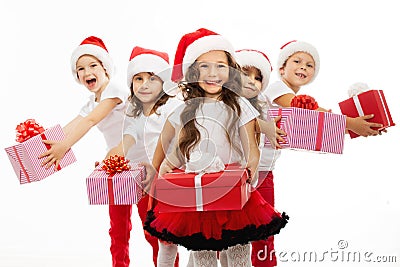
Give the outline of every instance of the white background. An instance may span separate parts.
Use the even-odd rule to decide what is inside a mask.
[[[125,84],[125,73],[131,49],[136,45],[169,52],[172,62],[178,41],[182,35],[202,27],[218,32],[228,38],[237,49],[247,48],[260,49],[270,56],[271,62],[275,63],[281,45],[294,39],[307,41],[315,45],[321,56],[321,71],[313,83],[303,88],[301,92],[313,95],[322,106],[339,113],[338,102],[347,98],[347,89],[354,82],[366,82],[371,88],[384,90],[394,121],[400,123],[400,107],[398,26],[400,22],[396,1],[273,1],[198,1],[191,3],[187,1],[33,1],[2,1],[0,13],[1,47],[0,73],[2,84],[1,126],[0,139],[3,148],[14,145],[15,125],[31,117],[47,128],[58,123],[64,125],[75,117],[88,96],[85,88],[75,82],[70,70],[70,57],[73,50],[87,36],[94,35],[103,39],[118,68],[117,78]],[[400,266],[400,235],[399,164],[398,153],[400,149],[398,126],[390,128],[383,136],[352,139],[346,137],[344,155],[335,155],[290,151],[284,151],[278,161],[275,176],[276,208],[291,215],[289,223],[276,238],[276,252],[288,254],[280,259],[278,266],[342,266],[341,257],[334,263],[335,255],[325,254],[325,260],[317,263],[294,262],[296,253],[316,252],[321,260],[324,252],[372,252],[371,261],[377,256],[397,256],[397,263],[346,263],[346,266]],[[0,165],[2,172],[0,183],[0,266],[9,267],[52,267],[75,266],[96,267],[111,266],[108,230],[109,226],[107,206],[89,206],[86,193],[85,178],[92,171],[94,161],[103,159],[105,144],[97,129],[92,129],[73,149],[79,161],[41,182],[20,185],[5,152],[0,153]],[[134,210],[131,249],[132,266],[152,266],[150,246],[144,240],[139,218]],[[181,266],[185,266],[188,253],[181,248]],[[343,250],[338,249],[339,240],[348,241],[348,247]]]

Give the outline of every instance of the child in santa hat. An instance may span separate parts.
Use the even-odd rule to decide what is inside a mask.
[[[185,105],[176,109],[167,120],[160,136],[163,144],[167,146],[175,135],[175,131],[180,132],[176,139],[179,156],[187,172],[204,173],[222,171],[226,164],[245,162],[250,174],[250,183],[256,179],[260,153],[255,138],[255,120],[259,114],[246,99],[239,96],[242,86],[240,69],[233,56],[235,52],[231,44],[219,34],[203,28],[182,37],[177,48],[172,76],[173,80],[180,81]],[[265,239],[272,235],[279,233],[280,229],[286,225],[288,217],[278,212],[262,198],[258,192],[254,191],[247,202],[241,210],[230,210],[160,213],[157,203],[148,213],[144,229],[161,240],[159,256],[164,262],[158,266],[172,266],[176,250],[176,245],[181,245],[193,251],[194,266],[217,266],[217,251],[226,250],[229,266],[251,266],[250,253],[250,242]],[[180,165],[165,158],[165,147],[159,142],[153,158],[153,164],[161,175]]]
[[[47,140],[43,142],[52,146],[49,150],[43,153],[40,157],[44,158],[43,163],[48,168],[54,164],[56,168],[66,152],[88,132],[93,126],[97,126],[99,130],[103,133],[107,146],[107,151],[112,147],[116,146],[120,142],[124,117],[125,106],[124,102],[128,96],[128,92],[125,88],[110,80],[115,72],[114,63],[103,41],[99,37],[91,36],[84,39],[78,47],[73,51],[70,62],[73,76],[76,81],[88,89],[92,94],[89,98],[87,104],[83,106],[78,115],[63,128],[66,136],[64,140],[60,141]]]
[[[281,135],[286,135],[281,129],[270,130],[276,127],[276,122],[280,117],[270,122],[267,118],[268,104],[260,97],[267,87],[269,83],[270,76],[272,69],[268,56],[263,52],[253,49],[241,49],[236,52],[236,58],[244,74],[242,91],[241,94],[244,97],[259,111],[260,115],[258,119],[260,126],[266,125],[268,131],[260,129],[261,134],[256,135],[259,139],[259,146],[261,150],[261,154],[258,172],[258,181],[254,186],[264,199],[272,206],[274,206],[274,192],[273,171],[276,161],[280,155],[279,143],[284,141]],[[271,236],[267,239],[252,242],[252,253],[251,257],[253,266],[258,267],[264,267],[276,266],[277,261],[274,252],[274,236]],[[226,266],[225,254],[221,253],[220,257],[221,265]],[[265,146],[264,138],[266,138],[271,142]],[[267,121],[270,123],[264,123]]]
[[[169,57],[167,53],[136,46],[132,51],[127,70],[127,83],[130,90],[130,95],[128,99],[126,112],[127,116],[124,123],[123,139],[118,145],[110,150],[106,157],[116,155],[120,155],[124,156],[132,162],[138,162],[150,164],[157,143],[158,137],[167,118],[172,111],[183,102],[173,96],[176,86],[170,81],[171,69],[169,63]],[[132,205],[109,205],[109,211],[111,228],[109,232],[111,237],[111,251],[113,262],[113,266],[128,267],[130,262],[129,255],[129,240],[132,227],[131,221]],[[138,214],[144,224],[148,205],[148,194],[141,199],[137,205]],[[154,266],[157,266],[158,246],[158,239],[145,232],[145,238],[149,242],[153,249],[153,258]],[[175,262],[175,266],[178,266],[178,257]]]
[[[320,64],[320,60],[318,52],[314,46],[306,42],[296,40],[287,43],[281,47],[280,53],[278,57],[277,67],[280,75],[280,80],[273,83],[269,86],[265,92],[265,95],[271,107],[289,107],[292,100],[303,86],[313,82],[319,72]],[[375,127],[380,128],[381,124],[367,122],[375,115],[371,114],[354,118],[350,117],[346,117],[346,128],[364,137],[378,135],[379,131],[372,129]],[[320,107],[316,110],[323,111],[331,111]]]
[[[117,145],[121,140],[123,125],[125,114],[125,101],[129,94],[125,87],[121,86],[112,80],[115,73],[114,63],[103,41],[99,37],[91,36],[84,39],[78,47],[73,51],[70,62],[73,76],[76,81],[84,86],[92,93],[89,98],[88,102],[81,108],[79,115],[66,125],[63,129],[66,135],[64,140],[58,142],[49,140],[44,142],[51,145],[50,149],[40,156],[46,159],[42,162],[49,167],[53,164],[57,166],[59,162],[70,148],[77,142],[95,125],[104,136],[107,146],[106,151]],[[118,260],[113,256],[113,266],[126,266],[128,265],[118,264]],[[113,245],[110,249],[113,250]]]

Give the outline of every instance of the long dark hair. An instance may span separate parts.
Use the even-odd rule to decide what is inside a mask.
[[[178,148],[183,156],[188,160],[190,159],[190,153],[195,146],[199,143],[201,137],[197,126],[201,127],[196,120],[196,114],[206,95],[204,90],[199,84],[199,70],[195,61],[189,68],[185,76],[185,82],[180,83],[180,87],[185,103],[185,107],[181,114],[181,122],[183,126],[179,136]],[[217,100],[221,101],[228,106],[227,112],[231,113],[226,132],[225,134],[228,141],[238,153],[241,153],[240,146],[232,143],[231,135],[232,137],[239,133],[235,132],[237,129],[236,125],[241,113],[240,105],[238,99],[242,85],[242,81],[240,71],[240,67],[229,53],[225,51],[228,59],[229,73],[229,79],[222,87],[221,95],[219,96]]]
[[[143,112],[143,104],[137,97],[134,93],[133,88],[133,83],[131,83],[130,90],[130,96],[128,97],[128,101],[130,104],[129,108],[127,110],[126,115],[130,117],[134,117],[135,118],[140,116]],[[158,108],[166,103],[171,96],[170,96],[163,91],[165,90],[161,90],[161,91],[157,97],[157,101],[156,102],[152,108],[150,114],[155,113],[158,115],[157,110]],[[155,73],[149,72],[148,73],[148,74],[153,76],[154,74]]]

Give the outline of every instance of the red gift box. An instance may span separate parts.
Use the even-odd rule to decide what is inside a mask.
[[[342,114],[346,115],[350,117],[357,117],[371,114],[375,114],[373,118],[367,121],[377,123],[383,124],[383,127],[376,130],[382,130],[388,127],[396,125],[393,121],[385,98],[384,94],[382,90],[368,90],[341,102],[339,104]],[[349,130],[349,134],[351,138],[355,138],[359,136],[359,135]]]
[[[44,144],[41,140],[53,140],[57,141],[65,139],[65,135],[60,125],[56,125],[35,136],[32,137],[23,142],[5,149],[16,174],[21,184],[39,181],[51,175],[76,161],[75,155],[71,149],[67,151],[67,152],[59,164],[59,167],[56,171],[53,166],[48,169],[41,166],[44,159],[38,159],[38,156],[48,150],[48,145]]]
[[[250,184],[246,182],[249,177],[248,170],[237,166],[229,166],[229,164],[224,171],[213,173],[198,174],[194,173],[186,173],[182,170],[176,169],[172,173],[168,173],[157,179],[155,185],[155,198],[157,199],[160,212],[176,212],[199,211],[224,210],[240,210],[245,204],[250,196]]]
[[[287,135],[282,137],[286,142],[281,144],[282,148],[288,148],[315,151],[329,153],[342,154],[343,152],[346,124],[346,120],[344,115],[299,108],[290,107],[292,108],[269,109],[268,114],[269,118],[274,118],[281,114],[281,119],[278,123],[278,127],[287,133]],[[265,137],[265,146],[271,146],[269,140]]]
[[[129,163],[131,169],[109,174],[104,170],[102,168],[105,163],[100,163],[95,169],[86,179],[87,192],[90,205],[126,205],[137,204],[142,197],[142,191],[141,182],[145,177],[146,174],[145,167],[137,164],[138,163]]]

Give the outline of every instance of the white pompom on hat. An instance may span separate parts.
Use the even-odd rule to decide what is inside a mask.
[[[139,73],[144,72],[149,72],[153,73],[159,77],[163,80],[163,90],[169,95],[176,95],[177,85],[171,81],[171,68],[169,62],[169,57],[167,53],[155,50],[145,48],[137,46],[135,46],[132,51],[130,57],[127,69],[127,84],[130,89],[132,84],[132,80],[133,76]]]
[[[320,60],[318,52],[314,46],[306,42],[294,40],[285,44],[280,48],[281,50],[279,55],[278,58],[277,66],[278,70],[282,68],[289,57],[298,52],[304,52],[309,54],[312,56],[315,63],[315,70],[314,75],[311,81],[309,82],[312,82],[316,77],[319,71],[320,65]]]
[[[72,54],[70,64],[71,62],[71,69],[75,79],[78,83],[79,81],[77,74],[76,65],[79,58],[84,55],[90,55],[95,57],[101,62],[110,79],[114,75],[115,71],[115,67],[112,59],[103,41],[99,37],[91,36],[84,39],[78,47],[74,50]]]
[[[236,59],[239,65],[243,67],[244,66],[253,66],[259,69],[260,70],[263,77],[262,83],[262,87],[261,91],[264,91],[267,87],[269,83],[270,75],[272,71],[272,67],[269,59],[267,55],[260,51],[252,49],[240,49],[242,50],[237,50],[235,53]]]
[[[204,28],[201,28],[193,32],[186,34],[181,38],[177,48],[174,61],[174,65],[172,73],[172,81],[177,82],[181,81],[184,77],[190,65],[195,62],[198,57],[207,52],[216,50],[220,50],[228,52],[234,57],[235,51],[231,43],[226,39],[222,36],[214,32]]]

